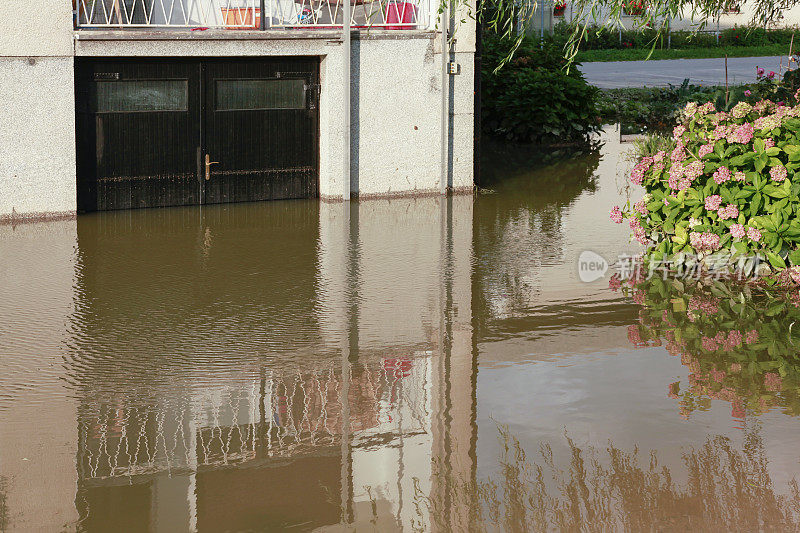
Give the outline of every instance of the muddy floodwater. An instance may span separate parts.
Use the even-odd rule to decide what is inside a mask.
[[[0,531],[541,531],[716,531],[797,530],[799,526],[800,400],[792,332],[784,340],[781,319],[793,306],[745,304],[727,296],[727,288],[699,289],[670,282],[611,290],[619,255],[637,253],[626,226],[612,225],[607,212],[622,196],[625,143],[609,128],[601,148],[561,160],[498,150],[482,160],[487,190],[473,196],[362,201],[349,204],[292,201],[86,214],[70,221],[0,227]],[[589,249],[611,264],[597,281],[579,279],[578,256]]]

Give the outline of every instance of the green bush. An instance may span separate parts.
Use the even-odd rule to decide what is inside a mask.
[[[599,128],[600,123],[595,104],[597,89],[587,83],[574,64],[567,70],[562,50],[550,44],[541,48],[524,42],[515,52],[511,60],[502,64],[512,51],[513,43],[495,36],[487,36],[484,41],[484,52],[482,60],[482,121],[485,132],[515,141],[549,144],[574,142],[584,139]]]
[[[787,45],[787,52],[793,34],[800,32],[797,28],[767,29],[756,27],[736,27],[721,31],[719,37],[712,31],[701,32],[688,30],[671,31],[669,43],[666,34],[659,35],[655,29],[649,28],[620,30],[613,28],[606,28],[599,26],[588,26],[585,40],[580,45],[579,50],[626,49],[633,48],[637,49],[650,48],[655,44],[655,48],[666,48],[669,44],[670,48],[705,48],[717,46],[761,46],[773,44]],[[561,21],[554,26],[554,30],[548,39],[554,44],[564,48],[573,30],[567,22]]]
[[[764,259],[770,266],[761,265],[766,273],[787,273],[800,283],[800,135],[800,105],[793,107],[762,99],[752,105],[745,100],[736,104],[730,113],[717,112],[713,104],[688,103],[683,111],[680,124],[673,131],[673,149],[643,156],[631,172],[630,181],[645,188],[646,197],[623,210],[616,206],[612,211],[612,220],[620,223],[628,217],[636,239],[648,247],[648,257],[655,261],[669,260],[673,266],[680,266],[689,261],[703,268],[719,265],[723,257],[726,271],[741,270],[748,274]],[[763,82],[778,87],[781,83]]]
[[[699,105],[711,102],[716,110],[728,112],[740,102],[767,99],[777,103],[785,103],[793,101],[794,95],[800,88],[800,69],[785,72],[782,82],[777,80],[777,76],[770,78],[767,71],[753,83],[728,87],[710,86],[705,87],[690,85],[686,79],[682,85],[657,88],[632,88],[603,90],[599,93],[597,105],[599,114],[605,123],[613,123],[634,124],[658,131],[671,128],[684,106],[690,102],[695,102]]]
[[[673,125],[678,110],[689,101],[717,101],[715,88],[706,88],[690,85],[687,78],[682,85],[653,88],[635,88],[613,89],[601,91],[598,96],[598,111],[604,122],[609,123],[619,122],[629,124],[635,124],[658,130],[667,129]]]

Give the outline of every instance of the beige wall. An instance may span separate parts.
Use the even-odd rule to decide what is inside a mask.
[[[33,0],[29,2],[0,2],[0,222],[11,215],[27,217],[44,215],[69,216],[75,213],[75,173],[72,18],[71,4],[65,1]]]

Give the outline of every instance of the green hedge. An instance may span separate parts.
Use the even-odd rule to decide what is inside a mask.
[[[482,61],[482,121],[485,132],[514,141],[548,144],[574,142],[584,139],[599,128],[600,122],[594,101],[598,90],[588,84],[574,65],[569,70],[565,70],[566,61],[560,48],[550,44],[541,48],[526,42],[521,45],[509,62],[498,68],[509,55],[514,43],[494,35],[485,35],[484,40],[484,49]]]
[[[744,46],[785,45],[788,49],[794,33],[800,34],[800,29],[792,28],[766,30],[758,27],[738,27],[720,31],[719,41],[713,32],[696,32],[688,30],[671,31],[670,48],[706,48],[716,46]],[[654,29],[639,29],[623,30],[621,37],[619,30],[596,27],[588,27],[587,38],[580,46],[580,50],[651,48],[656,38],[656,48],[667,48],[667,39],[665,33],[659,36]],[[562,21],[557,24],[548,40],[555,45],[564,48],[572,31],[567,23]]]

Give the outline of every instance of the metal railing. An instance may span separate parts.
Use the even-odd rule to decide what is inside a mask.
[[[76,27],[81,29],[160,28],[213,28],[237,30],[250,30],[284,28],[324,29],[342,27],[344,0],[77,0],[75,17]],[[430,26],[429,0],[351,0],[351,26],[355,28],[388,29],[424,29]],[[265,16],[262,24],[262,5]]]

